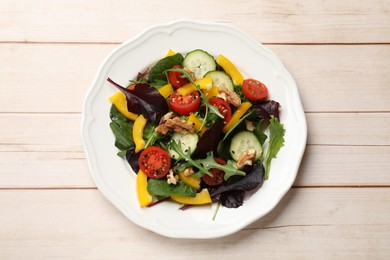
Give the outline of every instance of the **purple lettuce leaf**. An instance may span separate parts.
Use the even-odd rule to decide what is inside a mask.
[[[221,118],[217,118],[213,125],[208,129],[206,130],[200,139],[197,144],[197,146],[194,152],[194,157],[203,156],[207,154],[208,152],[212,151],[216,151],[217,148],[219,143],[222,138],[222,130],[224,125],[222,120]]]
[[[245,191],[238,191],[234,190],[232,191],[226,192],[221,194],[219,201],[220,201],[222,206],[229,208],[237,208],[243,205],[244,195],[245,195]]]
[[[169,112],[169,107],[167,102],[163,96],[158,92],[158,90],[148,84],[136,84],[133,90],[128,89],[121,86],[109,78],[106,80],[117,87],[121,92],[125,94],[127,102],[128,111],[137,114],[142,114],[144,117],[153,122],[159,123],[160,119],[167,113]]]
[[[245,176],[232,176],[227,182],[220,186],[216,189],[210,192],[210,196],[213,198],[225,192],[236,191],[249,191],[254,189],[258,187],[262,184],[263,180],[264,170],[262,163],[258,163],[252,166],[245,166],[242,170],[248,174]]]
[[[269,101],[265,101],[257,102],[253,107],[257,115],[263,119],[263,123],[266,127],[269,123],[269,121],[271,117],[271,115],[278,119],[279,121],[279,111],[280,105],[277,101],[271,100],[267,100]]]

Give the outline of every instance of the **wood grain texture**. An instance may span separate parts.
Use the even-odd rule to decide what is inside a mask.
[[[297,83],[305,111],[312,112],[343,112],[348,111],[363,112],[390,111],[390,73],[390,45],[370,45],[366,46],[348,45],[335,46],[331,45],[266,45],[279,56],[295,79]],[[0,112],[60,112],[81,112],[83,99],[99,68],[104,59],[117,45],[83,44],[0,44],[0,65],[2,72],[0,79]],[[129,80],[136,75],[129,75]]]
[[[159,259],[184,259],[214,258],[223,255],[230,259],[262,257],[273,258],[297,258],[312,259],[320,255],[324,258],[345,258],[364,259],[370,257],[383,260],[389,255],[388,246],[390,239],[390,224],[388,216],[390,212],[390,189],[327,189],[292,189],[275,209],[263,219],[254,223],[240,232],[224,238],[209,240],[177,240],[165,238],[140,228],[129,221],[101,196],[97,190],[14,190],[0,191],[0,206],[8,209],[0,211],[0,258],[5,259],[25,258],[25,252],[29,251],[29,258],[94,259],[120,258],[125,259],[141,256],[148,258],[156,258],[158,248]],[[218,213],[223,214],[227,208]]]
[[[390,37],[390,3],[385,0],[361,1],[345,1],[341,2],[336,0],[324,1],[319,0],[311,1],[306,0],[282,1],[210,1],[202,0],[185,4],[178,0],[160,2],[148,1],[115,1],[115,3],[103,0],[99,1],[82,1],[72,0],[61,3],[57,1],[31,0],[18,4],[11,0],[1,1],[0,8],[0,41],[41,42],[122,42],[153,25],[179,19],[184,19],[213,21],[233,24],[241,29],[246,31],[260,41],[267,43],[357,43],[390,43]],[[174,5],[175,12],[171,12]]]

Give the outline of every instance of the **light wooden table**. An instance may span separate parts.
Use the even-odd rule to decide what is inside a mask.
[[[256,1],[178,1],[93,1],[1,0],[0,5],[0,259],[137,259],[141,257],[148,259],[215,259],[223,257],[229,259],[284,258],[307,259],[390,259],[390,0],[303,0],[281,1],[268,0]],[[175,19],[189,19],[227,23],[246,31],[277,54],[295,78],[298,85],[308,122],[308,142],[304,158],[294,185],[279,205],[267,216],[234,235],[214,240],[177,240],[165,238],[140,228],[128,220],[107,201],[96,188],[88,171],[80,140],[80,123],[83,98],[104,58],[117,46],[150,26]]]

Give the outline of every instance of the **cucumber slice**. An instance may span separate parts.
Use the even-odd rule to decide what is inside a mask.
[[[263,151],[262,147],[259,141],[253,132],[246,131],[242,131],[234,135],[234,136],[231,141],[230,148],[229,150],[232,157],[237,162],[243,152],[248,150],[251,149],[255,149],[256,151],[255,161],[261,158]]]
[[[193,153],[197,146],[198,141],[199,137],[196,133],[192,134],[185,134],[177,132],[174,132],[172,136],[172,140],[173,140],[177,143],[181,142],[181,148],[183,152],[188,153],[189,150],[190,155]],[[174,159],[178,159],[180,157],[179,156],[169,145],[168,150],[170,157]]]
[[[218,87],[224,87],[229,90],[232,91],[234,91],[234,87],[233,83],[231,79],[225,72],[219,71],[211,71],[207,73],[206,74],[205,76],[211,77],[212,81],[212,85]]]
[[[210,71],[216,70],[216,63],[213,56],[202,50],[198,49],[188,53],[185,57],[183,61],[183,67],[190,69],[194,74],[196,79],[198,79],[203,78],[206,73]]]

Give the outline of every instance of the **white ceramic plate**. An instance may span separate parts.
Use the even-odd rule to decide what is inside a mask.
[[[228,235],[240,230],[270,212],[279,202],[294,182],[306,144],[307,130],[305,117],[296,84],[277,56],[247,34],[230,26],[220,24],[179,21],[153,27],[119,46],[105,60],[87,94],[85,99],[82,116],[82,138],[89,167],[98,188],[106,197],[113,204],[132,221],[142,227],[167,237],[184,238],[214,238]],[[110,105],[108,98],[118,90],[106,81],[108,76],[121,85],[125,85],[145,68],[165,55],[169,49],[183,53],[196,49],[203,49],[214,55],[223,54],[237,66],[244,76],[258,79],[268,86],[271,99],[277,100],[281,105],[281,121],[286,128],[285,145],[280,151],[277,158],[272,161],[270,177],[259,190],[245,197],[244,205],[236,209],[220,208],[215,221],[212,220],[216,205],[196,207],[183,211],[179,210],[178,204],[171,202],[165,202],[150,208],[139,208],[135,187],[136,176],[127,163],[116,155],[118,151],[114,144],[114,137],[109,126],[110,121],[109,116]]]

